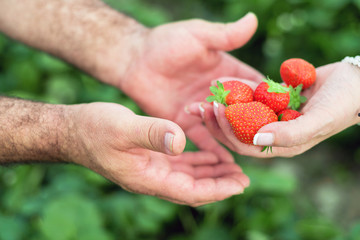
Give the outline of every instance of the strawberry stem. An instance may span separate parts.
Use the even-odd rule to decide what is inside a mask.
[[[271,154],[272,152],[273,154],[272,150],[272,146],[264,146],[262,150],[261,151],[261,152],[265,152],[265,150],[267,155],[270,149]]]

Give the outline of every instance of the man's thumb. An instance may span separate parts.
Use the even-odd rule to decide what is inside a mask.
[[[178,125],[171,121],[163,119],[151,117],[137,116],[138,120],[134,121],[129,133],[129,138],[132,138],[132,143],[139,147],[163,153],[172,155],[176,155],[182,153],[185,147],[186,141],[185,135],[182,129]]]
[[[191,24],[191,28],[189,28],[194,35],[206,46],[211,49],[215,50],[230,51],[241,47],[248,42],[255,32],[258,24],[256,16],[252,13],[248,13],[247,15],[235,22],[225,24],[221,23],[212,23],[204,21],[196,21],[188,22]]]

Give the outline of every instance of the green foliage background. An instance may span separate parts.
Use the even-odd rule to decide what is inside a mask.
[[[251,186],[241,195],[213,204],[197,208],[176,205],[151,197],[128,193],[102,177],[82,167],[71,165],[35,165],[0,167],[0,240],[39,239],[71,240],[150,239],[190,240],[235,239],[258,240],[298,240],[302,239],[317,240],[360,240],[360,169],[360,127],[354,126],[324,142],[302,155],[290,159],[276,158],[267,160],[236,156],[237,160],[251,179]],[[360,54],[360,0],[288,0],[284,1],[266,0],[201,0],[197,1],[187,0],[172,2],[164,0],[107,0],[109,4],[120,11],[124,12],[150,27],[169,22],[193,18],[201,18],[212,21],[224,22],[237,20],[249,11],[256,13],[259,19],[259,29],[250,43],[231,54],[278,80],[281,61],[291,57],[303,57],[318,66],[341,60],[346,55],[352,56]],[[0,94],[55,103],[69,104],[102,101],[120,103],[139,113],[140,109],[128,98],[118,90],[100,83],[69,65],[44,53],[35,50],[0,35]],[[194,150],[193,146],[189,143],[188,150]]]

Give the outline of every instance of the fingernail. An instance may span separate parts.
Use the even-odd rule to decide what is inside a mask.
[[[170,133],[166,133],[165,136],[165,144],[166,150],[168,154],[172,154],[173,152],[173,146],[174,134]]]
[[[202,118],[204,118],[205,109],[204,109],[202,105],[204,103],[200,103],[199,106],[200,113]]]
[[[271,133],[258,133],[254,136],[253,143],[254,145],[267,146],[272,146],[272,145],[274,141],[274,135]]]
[[[184,109],[185,113],[190,114],[189,107],[190,106],[185,106]]]
[[[218,107],[219,107],[217,102],[215,100],[213,103],[214,109],[214,113],[217,118],[218,115]]]
[[[249,11],[246,15],[245,14],[243,18],[245,18],[249,16],[250,15],[255,15],[253,12]]]
[[[241,181],[240,185],[242,186],[237,186],[237,187],[233,189],[233,191],[232,195],[239,195],[243,193],[244,193],[244,191],[246,187],[244,186],[243,185]]]
[[[243,185],[246,189],[250,184],[250,180],[248,176],[243,176],[245,177],[241,179],[242,186]]]

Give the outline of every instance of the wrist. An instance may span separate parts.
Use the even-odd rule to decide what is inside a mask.
[[[340,62],[338,64],[339,69],[344,73],[343,76],[344,79],[338,79],[344,81],[344,84],[347,84],[349,89],[355,90],[360,88],[360,62],[354,60],[358,59],[359,61],[360,57],[356,58],[357,59],[353,58],[346,57]],[[360,95],[356,93],[358,92],[356,91],[350,91],[348,97],[351,97],[353,100],[353,106],[356,107],[354,114],[354,120],[353,124],[360,124]],[[351,93],[354,92],[354,94]]]
[[[123,83],[127,76],[129,70],[140,57],[146,36],[149,31],[149,29],[132,19],[126,19],[126,26],[119,22],[112,31],[109,31],[109,41],[101,48],[93,59],[95,60],[95,71],[89,70],[88,72],[95,77],[106,83],[114,86],[123,90]],[[119,18],[124,17],[119,14]]]
[[[360,54],[359,56],[351,57],[348,56],[343,59],[342,62],[350,63],[351,64],[360,68]]]
[[[66,107],[62,105],[54,105],[9,98],[0,98],[0,107],[2,115],[0,119],[1,124],[0,129],[0,162],[5,164],[10,163],[45,162],[61,162],[68,161],[66,152],[68,143],[67,141],[67,132],[68,134],[66,115]]]
[[[87,108],[89,104],[78,104],[74,105],[69,105],[65,106],[63,115],[65,119],[63,127],[63,137],[61,138],[62,142],[60,149],[61,154],[63,157],[64,161],[74,163],[80,165],[86,166],[90,165],[85,161],[91,161],[89,151],[88,153],[87,148],[91,145],[88,140],[88,134],[94,131],[88,122],[88,118],[86,115],[88,110]]]

